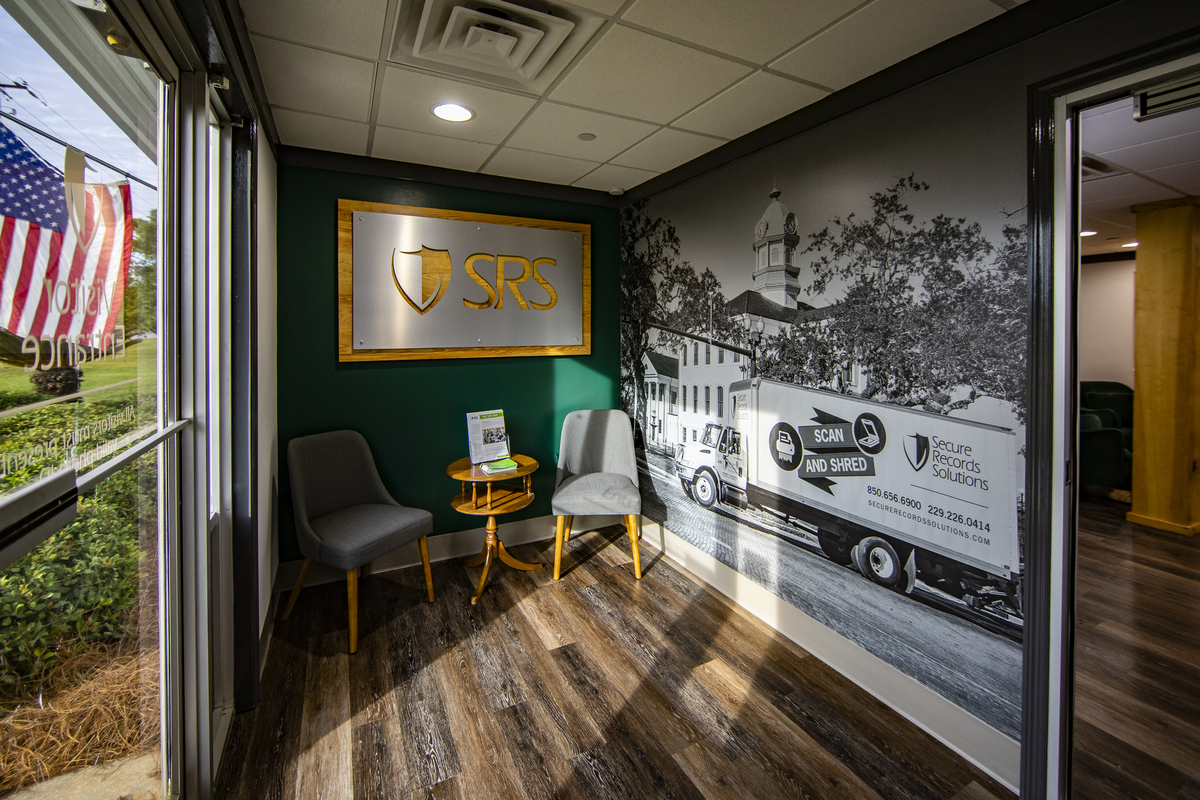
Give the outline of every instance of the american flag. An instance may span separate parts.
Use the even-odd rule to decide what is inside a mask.
[[[74,344],[101,348],[119,321],[132,247],[133,223],[129,182],[110,184],[65,184],[63,172],[49,165],[0,122],[0,307],[0,326],[20,337],[57,340],[64,335]],[[73,220],[67,194],[73,192],[80,214]]]

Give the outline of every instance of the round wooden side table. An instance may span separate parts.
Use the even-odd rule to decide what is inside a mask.
[[[539,466],[535,459],[522,455],[512,455],[511,459],[517,462],[518,467],[491,475],[465,457],[454,462],[446,470],[448,477],[460,481],[462,491],[450,503],[454,510],[470,515],[487,516],[486,528],[487,536],[480,555],[463,561],[464,566],[484,566],[476,594],[471,597],[471,603],[476,604],[486,585],[493,562],[496,558],[511,567],[522,570],[539,570],[543,564],[531,564],[517,560],[508,553],[497,535],[496,515],[514,512],[527,506],[535,499],[531,486],[531,475]],[[520,485],[506,485],[500,482],[521,479]],[[484,484],[482,492],[479,484]]]

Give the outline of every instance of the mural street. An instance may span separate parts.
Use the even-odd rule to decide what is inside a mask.
[[[939,594],[919,584],[912,597],[885,588],[863,578],[854,569],[835,564],[819,552],[815,539],[807,546],[785,539],[781,533],[803,539],[804,531],[788,525],[785,530],[760,513],[744,512],[722,505],[707,510],[684,494],[669,458],[650,451],[639,465],[642,475],[643,513],[701,550],[748,577],[789,604],[871,652],[1009,736],[1019,738],[1022,648],[1019,642],[921,601],[919,595],[933,597]]]

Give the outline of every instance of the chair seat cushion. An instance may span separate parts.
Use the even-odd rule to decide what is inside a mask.
[[[557,488],[551,500],[552,514],[557,515],[615,514],[623,515],[641,513],[641,497],[638,487],[626,476],[614,473],[589,473],[567,477]]]
[[[320,553],[305,555],[325,564],[347,571],[361,566],[403,545],[416,540],[432,531],[432,515],[424,510],[389,504],[361,504],[336,510],[310,521],[311,527],[320,542]]]

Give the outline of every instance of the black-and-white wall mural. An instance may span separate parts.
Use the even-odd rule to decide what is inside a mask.
[[[622,399],[640,434],[643,514],[1014,739],[1019,736],[1022,639],[1023,511],[1027,276],[1021,132],[993,124],[990,111],[969,124],[841,141],[833,123],[623,209]],[[887,103],[858,115],[887,118]],[[990,163],[971,154],[985,149],[997,156]]]

